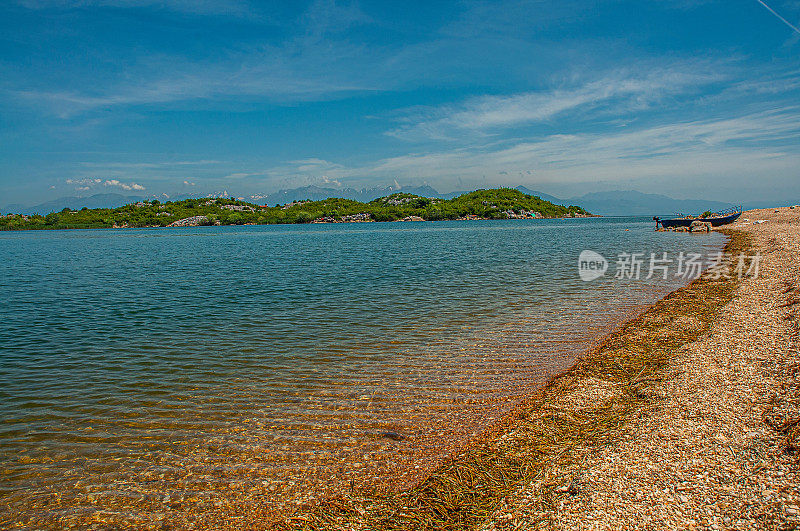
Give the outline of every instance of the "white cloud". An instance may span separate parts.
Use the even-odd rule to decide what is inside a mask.
[[[135,183],[123,183],[116,179],[110,179],[104,181],[104,186],[110,186],[119,187],[125,190],[135,190],[140,191],[145,190],[145,187],[139,184]]]
[[[96,178],[84,178],[80,179],[66,179],[66,184],[73,184],[85,186],[92,186],[90,185],[100,184],[103,180]]]
[[[339,180],[330,178],[327,176],[323,175],[321,178],[323,184],[332,184],[337,187],[341,186],[341,182]]]
[[[293,166],[292,170],[296,172],[305,173],[317,173],[323,171],[331,171],[343,168],[339,164],[322,159],[316,158],[310,158],[301,160],[289,161],[288,165]]]

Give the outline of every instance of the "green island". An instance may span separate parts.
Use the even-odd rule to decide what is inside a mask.
[[[424,221],[474,219],[508,219],[574,217],[587,217],[591,215],[581,207],[557,205],[537,197],[509,188],[498,188],[467,193],[451,199],[428,198],[406,193],[396,193],[364,203],[353,200],[334,198],[317,201],[297,201],[283,205],[267,206],[229,198],[207,198],[160,202],[156,200],[128,204],[117,208],[105,208],[72,210],[68,209],[43,215],[0,214],[0,230],[76,229],[97,228],[131,228],[181,226],[360,222],[383,221]]]

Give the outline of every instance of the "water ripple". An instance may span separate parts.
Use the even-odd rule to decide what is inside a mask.
[[[580,282],[575,264],[578,253],[588,247],[611,257],[622,251],[674,252],[721,248],[721,237],[653,233],[649,222],[590,219],[494,222],[39,232],[0,233],[0,246],[7,272],[0,279],[0,505],[0,527],[15,525],[38,527],[140,525],[159,521],[189,525],[224,505],[239,515],[275,500],[297,500],[350,477],[375,478],[392,468],[400,475],[413,472],[413,459],[441,454],[447,440],[468,437],[553,373],[571,364],[574,356],[612,326],[677,286],[678,282]],[[388,431],[403,434],[401,442],[380,436]]]

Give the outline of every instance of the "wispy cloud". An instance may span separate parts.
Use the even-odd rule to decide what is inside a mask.
[[[226,175],[224,179],[244,181],[257,185],[286,186],[315,185],[332,185],[337,187],[342,186],[341,178],[350,176],[352,170],[344,165],[318,158],[287,161],[279,165],[256,171],[239,171]]]
[[[402,90],[439,85],[441,79],[468,81],[473,74],[476,55],[491,57],[491,72],[512,71],[519,67],[519,57],[508,56],[509,41],[504,32],[513,24],[518,32],[528,29],[529,24],[519,22],[525,18],[509,14],[511,9],[521,13],[535,3],[510,0],[502,6],[470,3],[464,19],[429,36],[403,41],[391,38],[391,22],[374,20],[355,2],[317,0],[292,21],[282,21],[279,28],[286,33],[279,39],[252,39],[212,49],[151,49],[145,45],[120,49],[113,57],[105,57],[102,48],[88,49],[58,68],[75,73],[73,78],[54,84],[34,67],[0,69],[0,86],[7,96],[37,109],[45,109],[64,119],[92,111],[151,105],[162,109],[168,104],[187,101],[222,102],[235,106],[237,98],[251,97],[263,102],[286,104],[308,101],[322,101],[381,91]],[[557,13],[550,19],[551,8],[539,5],[535,10],[538,19],[557,21],[569,16],[570,9],[561,6],[552,7]],[[124,69],[101,69],[72,65],[83,56],[97,57],[92,61],[124,64]],[[35,5],[85,5],[79,0],[27,0]],[[513,48],[529,50],[535,48],[530,39],[521,34],[514,36]],[[123,5],[159,7],[160,3],[147,0],[129,0]],[[176,9],[193,5],[189,0],[173,0],[164,4]],[[559,52],[547,51],[552,57],[573,48],[575,43],[560,43]],[[488,34],[476,40],[474,33],[482,24]],[[86,5],[102,4],[108,0],[85,0]],[[226,5],[209,1],[208,6]],[[265,35],[277,33],[264,29]]]
[[[211,15],[240,15],[250,11],[248,2],[237,0],[18,0],[19,4],[30,9],[76,9],[105,7],[119,9],[144,8],[154,8],[178,12]]]
[[[234,96],[260,96],[280,100],[286,98],[293,101],[318,98],[326,95],[330,97],[340,93],[369,90],[369,87],[334,80],[314,79],[305,79],[297,74],[285,71],[284,66],[275,64],[275,69],[270,68],[269,59],[265,57],[265,63],[259,64],[251,58],[247,64],[231,65],[212,64],[207,65],[183,63],[186,73],[176,72],[166,79],[149,79],[145,76],[131,85],[127,79],[121,83],[112,82],[98,93],[91,94],[78,90],[10,90],[9,94],[32,104],[43,105],[62,118],[70,118],[81,112],[125,106],[147,105],[192,100]]]
[[[651,70],[644,68],[631,68],[611,73],[598,80],[592,81],[573,87],[508,95],[473,98],[459,105],[448,105],[432,109],[416,109],[400,119],[401,126],[386,132],[391,136],[408,140],[461,138],[465,133],[489,134],[505,128],[551,120],[569,113],[581,112],[583,120],[594,111],[607,115],[611,114],[618,115],[642,110],[670,96],[696,92],[702,87],[724,79],[723,67],[709,68],[708,64],[689,64],[674,68],[659,68]]]
[[[134,163],[128,162],[85,162],[81,163],[82,166],[94,168],[113,169],[161,169],[185,166],[208,166],[220,164],[223,161],[213,160],[181,160],[177,161],[151,162],[138,162]]]
[[[72,72],[72,76],[55,85],[35,71],[36,63],[24,68],[0,63],[0,87],[7,97],[50,112],[62,118],[70,118],[89,111],[199,100],[230,101],[235,98],[250,97],[274,103],[287,103],[338,98],[346,94],[373,90],[381,85],[375,73],[386,56],[386,51],[352,43],[345,31],[356,25],[369,23],[371,19],[359,9],[357,4],[316,0],[297,19],[282,21],[281,27],[288,32],[284,39],[255,39],[220,48],[205,49],[200,53],[192,47],[148,50],[146,45],[120,49],[111,61],[125,64],[124,70],[87,68],[80,62],[88,56],[103,61],[103,49],[89,49],[66,59],[67,64],[59,65],[63,72]],[[143,7],[209,13],[235,11],[248,8],[245,2],[173,0],[164,2],[149,0],[128,0],[121,3],[108,0],[27,0],[24,5],[34,8],[112,6],[119,8]],[[364,68],[353,68],[356,63]]]
[[[311,158],[299,160],[291,161],[287,164],[294,166],[294,170],[298,172],[312,172],[331,171],[341,169],[341,165],[327,160],[316,158]]]
[[[769,184],[786,189],[800,189],[800,106],[785,109],[745,114],[736,117],[687,121],[647,127],[626,127],[604,132],[548,135],[534,140],[503,140],[385,158],[361,165],[349,166],[319,159],[294,161],[246,175],[250,185],[267,189],[303,186],[311,184],[360,187],[399,181],[405,183],[435,182],[443,190],[465,187],[518,184],[539,185],[596,182],[619,182],[662,183],[661,191],[668,191],[679,185],[685,190],[718,186],[720,175],[725,175],[725,196],[734,201],[737,188],[744,190]]]
[[[652,126],[633,125],[595,132],[547,135],[534,139],[496,139],[491,141],[385,158],[357,165],[348,165],[319,158],[298,159],[263,169],[241,171],[227,175],[227,181],[236,180],[237,185],[255,191],[311,185],[364,187],[397,180],[404,183],[434,182],[441,189],[494,185],[527,184],[567,186],[571,183],[612,182],[668,183],[660,189],[667,192],[679,184],[684,190],[717,186],[720,175],[725,175],[727,197],[734,201],[736,190],[770,184],[785,189],[798,188],[800,160],[800,106],[722,118],[692,120]],[[86,182],[75,180],[76,185],[98,186],[98,179],[90,179]]]
[[[520,175],[526,172],[534,174],[537,181],[557,180],[561,182],[601,179],[620,179],[679,176],[689,179],[727,174],[731,182],[752,175],[770,175],[789,180],[797,178],[796,170],[786,173],[790,168],[800,166],[800,108],[795,107],[777,111],[759,113],[726,119],[696,121],[614,132],[551,135],[535,141],[518,141],[394,157],[381,161],[369,170],[384,175],[413,176],[421,173],[432,178],[451,179],[458,177],[480,178],[488,176],[496,181],[507,181],[506,175]]]
[[[315,0],[304,14],[302,20],[306,28],[305,37],[306,41],[317,42],[321,40],[327,35],[341,33],[356,25],[369,23],[373,20],[362,11],[356,2],[343,3],[332,0]]]
[[[426,181],[437,187],[546,182],[591,182],[593,178],[679,180],[678,174],[713,180],[745,179],[747,172],[800,181],[797,132],[800,77],[794,51],[798,39],[755,2],[742,13],[713,0],[661,0],[636,13],[615,1],[467,0],[410,9],[350,0],[308,0],[271,6],[249,0],[15,0],[2,11],[10,48],[0,63],[0,153],[10,161],[0,172],[5,194],[36,194],[54,182],[97,190],[141,186],[151,191],[206,190],[228,186],[264,191],[311,184],[356,187]],[[705,17],[716,16],[753,31],[694,31]],[[798,3],[763,0],[792,23]]]

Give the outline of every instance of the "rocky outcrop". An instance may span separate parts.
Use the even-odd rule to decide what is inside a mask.
[[[166,226],[169,227],[179,227],[198,226],[206,224],[208,221],[208,217],[200,215],[201,216],[194,216],[178,220]]]
[[[690,224],[689,232],[710,232],[712,229],[712,225],[710,222],[706,222],[699,220],[695,220]]]

